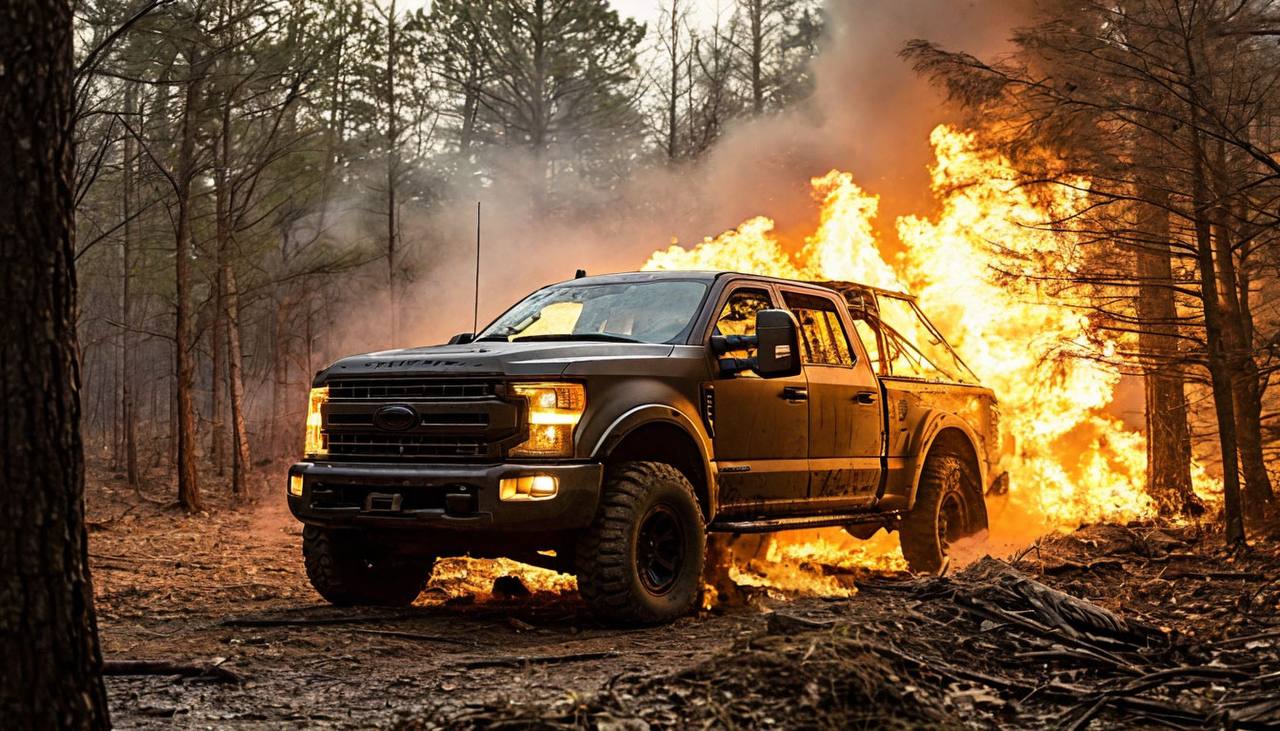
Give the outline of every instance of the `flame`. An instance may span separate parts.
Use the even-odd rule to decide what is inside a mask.
[[[1154,516],[1154,503],[1145,491],[1146,439],[1104,411],[1114,397],[1119,375],[1094,359],[1078,357],[1088,353],[1115,353],[1116,344],[1103,340],[1091,329],[1083,308],[1070,307],[1072,295],[1042,283],[1072,272],[1075,251],[1071,237],[1046,230],[1045,222],[1081,212],[1086,204],[1087,180],[1034,197],[1018,182],[1008,159],[976,149],[973,135],[941,124],[930,135],[937,162],[931,167],[932,187],[940,207],[932,217],[904,216],[895,222],[902,249],[890,264],[872,226],[880,199],[859,187],[849,173],[834,170],[811,181],[813,196],[821,208],[818,226],[793,255],[775,233],[773,221],[763,215],[688,249],[675,245],[652,255],[644,269],[725,269],[797,279],[845,280],[914,293],[923,309],[984,384],[994,390],[1001,404],[1001,438],[1017,446],[1003,466],[1011,475],[1010,494],[1003,521],[993,516],[992,534],[1016,532],[1023,541],[1052,529],[1071,529],[1090,521],[1123,521]],[[792,566],[791,579],[802,564],[820,555],[828,563],[847,549],[822,540],[782,538],[772,557]],[[778,578],[783,572],[761,568],[759,560],[734,569],[788,592],[796,582]],[[860,556],[863,565],[893,568],[880,553]],[[1213,493],[1212,481],[1197,467],[1197,491]],[[809,581],[810,588],[825,594],[833,589],[829,582]],[[1008,275],[1021,272],[1049,275],[1032,278]]]

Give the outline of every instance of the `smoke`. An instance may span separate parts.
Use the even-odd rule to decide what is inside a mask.
[[[881,240],[896,241],[892,222],[903,213],[928,214],[932,208],[927,166],[932,157],[927,135],[936,124],[957,118],[938,93],[897,55],[906,40],[921,37],[983,56],[1001,52],[1029,0],[999,3],[934,0],[863,2],[833,0],[826,9],[827,26],[823,48],[813,62],[815,84],[812,96],[784,112],[735,122],[709,152],[697,161],[667,164],[661,159],[633,165],[623,183],[608,188],[589,176],[562,175],[555,181],[560,200],[570,203],[550,215],[542,212],[535,162],[519,150],[500,151],[483,160],[487,175],[451,181],[445,198],[422,211],[407,206],[402,213],[403,248],[416,264],[415,280],[404,286],[401,336],[392,341],[383,327],[367,325],[385,322],[386,298],[368,297],[364,317],[345,317],[351,328],[331,339],[334,357],[360,350],[441,342],[453,333],[471,330],[475,253],[476,200],[482,202],[479,323],[483,324],[536,287],[571,277],[577,268],[596,273],[637,269],[653,251],[673,242],[695,243],[761,213],[775,219],[780,233],[812,229],[816,209],[810,198],[809,179],[835,168],[852,171],[866,188],[880,193]],[[642,152],[619,150],[619,166]]]

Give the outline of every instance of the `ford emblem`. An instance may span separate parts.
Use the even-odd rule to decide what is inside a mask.
[[[404,405],[387,405],[376,411],[373,417],[373,424],[380,429],[390,431],[402,431],[417,425],[419,418],[418,413],[411,407]]]

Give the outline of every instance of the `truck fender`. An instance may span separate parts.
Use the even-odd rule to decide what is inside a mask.
[[[912,436],[911,443],[916,447],[911,451],[916,455],[907,508],[914,507],[917,492],[925,461],[939,436],[945,431],[954,429],[962,434],[973,454],[979,473],[979,490],[984,494],[987,483],[987,462],[978,446],[981,442],[972,427],[964,420],[952,413],[938,410],[931,410]]]
[[[706,492],[704,510],[708,521],[713,517],[717,501],[717,489],[714,470],[711,461],[711,445],[699,425],[683,412],[668,405],[652,403],[636,406],[619,415],[604,431],[590,453],[590,459],[602,461],[636,429],[655,423],[673,425],[686,434],[697,450]]]

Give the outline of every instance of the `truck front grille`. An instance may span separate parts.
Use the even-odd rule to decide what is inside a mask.
[[[501,382],[466,379],[400,378],[346,378],[328,382],[330,400],[322,407],[323,431],[328,438],[329,459],[358,461],[437,460],[496,461],[503,457],[506,449],[528,437],[522,420],[523,400],[508,400],[506,388]],[[418,416],[407,427],[394,430],[379,428],[378,410],[391,405],[411,408]]]
[[[451,380],[413,378],[387,379],[343,379],[331,381],[329,385],[330,399],[371,400],[394,401],[403,400],[442,400],[486,398],[495,396],[495,384],[487,381]]]
[[[353,434],[339,433],[330,435],[329,446],[330,456],[377,457],[386,457],[410,459],[428,457],[481,457],[486,455],[487,447],[483,440],[474,438],[453,438],[411,434],[401,435],[377,434]]]

